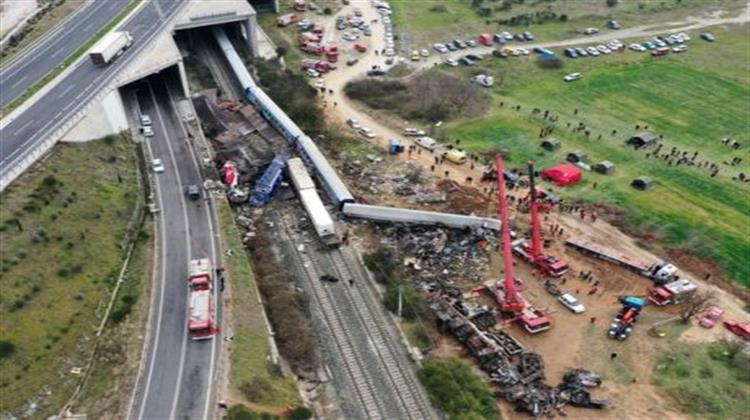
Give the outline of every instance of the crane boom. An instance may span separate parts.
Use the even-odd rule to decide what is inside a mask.
[[[521,312],[525,305],[517,290],[513,265],[513,261],[511,239],[507,203],[505,194],[504,163],[499,153],[496,157],[496,164],[498,191],[498,209],[501,221],[501,232],[502,252],[504,268],[504,299],[501,305],[501,309],[506,312]]]
[[[534,162],[529,160],[528,165],[530,184],[530,207],[532,227],[532,238],[530,250],[530,255],[533,261],[537,261],[541,259],[545,259],[545,256],[543,252],[541,234],[541,227],[539,219],[537,195],[535,187],[534,166]]]

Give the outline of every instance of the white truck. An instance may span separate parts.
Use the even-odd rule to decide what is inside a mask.
[[[89,53],[90,58],[95,65],[102,66],[110,64],[113,60],[115,58],[120,55],[133,44],[133,39],[129,32],[125,31],[116,31],[106,35],[98,42],[94,46]]]

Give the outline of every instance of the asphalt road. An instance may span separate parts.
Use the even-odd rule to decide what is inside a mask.
[[[156,419],[177,418],[196,419],[209,418],[215,405],[213,398],[214,392],[215,366],[220,346],[221,334],[209,340],[194,341],[187,336],[188,297],[187,276],[187,264],[190,259],[209,257],[212,261],[217,262],[213,220],[208,200],[189,201],[185,193],[188,184],[201,184],[202,180],[197,162],[187,142],[187,136],[179,120],[174,104],[179,88],[168,87],[160,77],[154,77],[138,86],[137,97],[140,111],[151,116],[154,136],[148,139],[147,148],[151,157],[161,159],[166,169],[164,173],[154,174],[157,203],[160,209],[158,220],[159,264],[152,302],[151,333],[146,352],[146,362],[140,374],[132,416],[139,419]],[[220,293],[217,287],[215,297]]]
[[[20,95],[34,83],[52,70],[87,41],[108,22],[120,13],[128,4],[130,0],[99,0],[88,5],[55,33],[48,37],[34,48],[25,56],[0,71],[0,84],[3,88],[0,92],[0,107],[4,107]]]
[[[161,31],[163,27],[185,2],[181,0],[151,0],[133,18],[119,28],[129,31],[134,39],[134,45],[107,67],[97,67],[88,60],[83,60],[59,83],[12,121],[6,124],[0,131],[0,175],[1,177],[31,150],[44,141],[73,115],[84,107],[91,98],[95,95],[155,36]],[[105,9],[97,9],[99,14],[110,16],[109,10]],[[69,35],[68,41],[75,46],[78,38],[72,39],[73,35]],[[6,87],[4,82],[0,91],[5,91]]]

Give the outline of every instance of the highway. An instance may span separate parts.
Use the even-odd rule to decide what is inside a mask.
[[[168,85],[158,75],[138,85],[137,97],[140,110],[152,118],[154,135],[147,140],[147,147],[150,157],[162,159],[166,169],[164,173],[154,174],[156,203],[159,207],[157,237],[160,253],[152,297],[149,340],[144,352],[145,362],[139,376],[131,417],[141,419],[210,418],[214,406],[215,364],[220,350],[221,334],[209,340],[194,341],[187,336],[188,305],[187,264],[190,259],[209,257],[213,262],[217,262],[215,233],[210,202],[206,200],[190,201],[185,194],[188,185],[202,183],[199,167],[192,149],[187,142],[187,135],[177,113],[175,103],[180,89]]]
[[[130,0],[108,0],[96,1],[87,5],[68,22],[63,25],[55,32],[51,34],[20,58],[0,70],[0,85],[4,87],[0,91],[0,107],[4,107],[20,95],[38,80],[51,71],[91,38],[112,19],[118,15],[128,4]]]
[[[84,107],[127,63],[139,51],[148,45],[149,41],[160,32],[185,2],[184,0],[152,0],[142,7],[134,17],[120,28],[129,31],[134,39],[134,45],[109,66],[97,67],[87,59],[82,61],[54,87],[12,121],[6,123],[0,132],[0,177],[2,177],[28,153],[44,141],[73,115]],[[96,8],[96,19],[102,19],[102,15],[111,16],[112,12],[106,8]],[[68,34],[67,41],[75,45],[79,39],[73,34]],[[4,92],[7,88],[4,81],[0,90]]]

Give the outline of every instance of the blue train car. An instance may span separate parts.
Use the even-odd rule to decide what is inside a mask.
[[[282,172],[286,165],[286,157],[277,155],[273,160],[261,177],[256,183],[251,193],[250,203],[255,206],[262,206],[266,204],[270,201],[279,185],[282,177]]]

